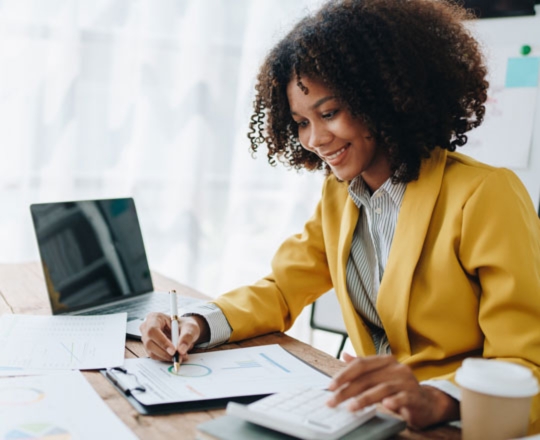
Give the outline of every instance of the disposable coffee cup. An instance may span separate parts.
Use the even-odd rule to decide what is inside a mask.
[[[532,397],[538,393],[538,383],[532,372],[528,368],[508,362],[476,358],[469,358],[464,360],[461,367],[457,370],[455,379],[462,390],[460,408],[463,440],[505,440],[525,436],[527,432],[529,415],[531,407]]]

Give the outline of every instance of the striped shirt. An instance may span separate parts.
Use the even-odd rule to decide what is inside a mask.
[[[390,353],[390,347],[383,326],[376,308],[377,295],[387,262],[399,213],[406,187],[405,183],[392,184],[390,177],[372,195],[360,175],[349,184],[349,194],[360,211],[359,219],[354,232],[346,272],[347,288],[353,304],[356,310],[364,319],[371,331],[377,353]]]
[[[406,183],[392,184],[391,177],[371,195],[362,178],[358,175],[349,186],[349,194],[360,211],[359,219],[354,231],[346,271],[347,288],[355,309],[367,324],[370,329],[377,354],[391,354],[390,346],[376,307],[377,295],[387,262],[394,234],[398,216],[406,188]],[[183,317],[195,314],[204,316],[208,323],[211,337],[209,342],[197,346],[201,348],[213,347],[229,340],[232,330],[225,316],[215,304],[203,304],[192,308]],[[434,379],[420,382],[424,385],[429,385],[442,391],[459,401],[461,397],[460,389],[450,381]]]
[[[360,216],[353,235],[350,254],[346,269],[347,287],[353,304],[357,312],[364,318],[371,330],[377,353],[390,353],[390,348],[382,324],[376,309],[377,294],[387,261],[391,246],[399,211],[406,187],[404,183],[392,184],[390,178],[378,189],[371,195],[362,178],[358,175],[349,186],[349,194],[360,210]],[[230,337],[232,330],[224,315],[215,304],[203,304],[190,308],[184,316],[189,316],[194,314],[203,316],[207,320],[210,331],[210,341],[198,347],[204,348],[212,347],[227,341]]]

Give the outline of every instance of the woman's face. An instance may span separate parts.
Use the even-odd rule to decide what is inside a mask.
[[[299,141],[304,148],[315,153],[330,166],[335,176],[344,181],[350,181],[360,174],[373,192],[383,184],[391,175],[389,164],[387,158],[377,146],[373,137],[361,119],[353,117],[345,105],[337,100],[322,82],[302,77],[302,82],[309,91],[307,95],[298,87],[295,80],[291,81],[286,89],[292,116],[298,126]]]

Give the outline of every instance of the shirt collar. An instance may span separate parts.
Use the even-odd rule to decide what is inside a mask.
[[[391,177],[390,177],[371,195],[362,177],[359,175],[352,180],[348,188],[349,193],[358,207],[361,205],[370,206],[370,202],[372,198],[381,193],[387,193],[390,197],[396,207],[400,208],[403,199],[407,184],[402,182],[394,184]]]

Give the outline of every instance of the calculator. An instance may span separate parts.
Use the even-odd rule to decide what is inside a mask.
[[[336,440],[354,429],[371,418],[376,414],[375,404],[354,412],[347,410],[347,400],[332,409],[325,404],[333,394],[331,391],[308,388],[301,388],[290,391],[281,392],[268,396],[248,405],[244,405],[234,402],[229,402],[226,410],[228,414],[270,429],[297,437],[304,440]]]

